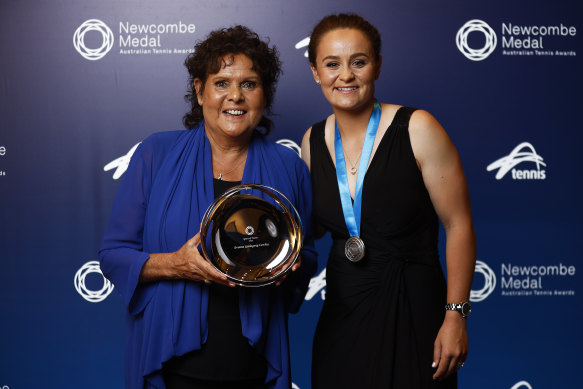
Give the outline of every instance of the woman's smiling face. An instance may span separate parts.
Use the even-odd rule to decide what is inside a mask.
[[[265,97],[260,76],[253,68],[253,62],[246,55],[238,54],[223,57],[224,64],[217,73],[209,74],[203,88],[201,79],[194,80],[198,101],[202,107],[205,124],[205,128],[214,138],[218,137],[243,138],[248,140],[248,137],[257,126],[261,119],[266,105]]]
[[[312,70],[315,80],[320,82],[323,94],[334,109],[349,110],[356,110],[368,106],[374,99],[374,83],[378,77],[380,69],[380,59],[376,61],[371,43],[363,32],[356,29],[340,28],[328,32],[322,36],[316,51],[316,66],[311,65]]]

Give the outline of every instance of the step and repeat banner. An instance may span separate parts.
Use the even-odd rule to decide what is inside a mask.
[[[146,0],[26,1],[3,0],[0,9],[0,389],[47,388],[123,388],[124,306],[115,286],[101,275],[96,256],[120,180],[137,145],[153,132],[180,129],[188,76],[182,62],[196,43],[214,29],[243,23],[279,48],[284,70],[276,92],[273,118],[277,128],[269,137],[298,151],[304,130],[330,113],[330,108],[312,78],[306,54],[309,33],[317,21],[331,12],[358,12],[378,27],[383,37],[383,66],[376,93],[379,101],[425,108],[443,124],[460,153],[469,185],[478,240],[477,264],[471,295],[474,310],[469,320],[470,356],[460,375],[460,388],[508,389],[581,388],[583,301],[581,239],[583,232],[583,184],[579,158],[583,135],[580,112],[583,105],[583,15],[577,1],[512,1],[464,2],[456,0],[312,1],[237,0],[161,1]],[[326,261],[330,237],[318,241],[319,267],[300,312],[290,317],[293,386],[310,389],[311,345],[317,318],[326,294]]]

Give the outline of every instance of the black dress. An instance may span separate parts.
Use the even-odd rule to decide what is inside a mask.
[[[351,263],[344,255],[344,244],[349,235],[343,216],[335,169],[324,139],[325,120],[313,126],[310,138],[311,170],[313,187],[314,214],[318,223],[332,233],[333,242],[326,270],[327,288],[326,297],[314,337],[312,376],[312,388],[379,388],[406,389],[429,388],[455,388],[458,384],[456,374],[439,383],[432,380],[433,343],[445,316],[446,286],[437,251],[438,220],[414,157],[409,138],[408,126],[410,117],[415,109],[403,107],[399,109],[378,147],[364,179],[362,198],[361,236],[366,246],[366,255],[359,263]]]

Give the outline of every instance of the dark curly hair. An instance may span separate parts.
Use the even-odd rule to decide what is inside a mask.
[[[355,29],[361,31],[368,39],[372,46],[375,59],[378,62],[381,50],[381,38],[377,29],[371,24],[359,15],[352,13],[341,13],[326,16],[315,26],[311,34],[308,49],[308,55],[310,63],[315,67],[316,65],[316,52],[323,35],[334,30],[344,28]]]
[[[202,81],[202,90],[198,93],[202,93],[208,76],[219,72],[222,66],[226,65],[225,57],[240,54],[247,56],[253,62],[253,70],[259,74],[266,103],[266,114],[272,114],[271,109],[274,97],[277,80],[282,72],[278,49],[274,46],[270,48],[267,42],[262,41],[257,34],[244,26],[238,25],[233,27],[220,29],[213,31],[202,41],[197,42],[192,53],[185,59],[185,65],[189,72],[188,87],[188,92],[185,96],[185,100],[191,103],[191,110],[183,118],[183,125],[190,130],[203,120],[202,108],[198,102],[193,80],[197,78]],[[265,129],[264,135],[269,133],[273,126],[273,122],[264,115],[257,126]]]

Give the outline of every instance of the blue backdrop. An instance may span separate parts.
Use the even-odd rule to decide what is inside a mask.
[[[579,373],[583,364],[582,303],[580,239],[583,231],[583,187],[577,157],[583,138],[579,112],[583,103],[581,10],[575,0],[465,2],[457,0],[314,1],[232,0],[228,1],[74,0],[25,1],[2,0],[0,8],[0,388],[123,388],[124,306],[114,287],[101,276],[95,262],[114,196],[133,146],[153,132],[181,128],[187,74],[182,62],[194,43],[215,28],[245,23],[279,48],[284,66],[274,105],[276,129],[270,137],[299,143],[306,128],[331,112],[313,79],[305,55],[306,39],[315,23],[326,14],[342,11],[358,12],[378,27],[383,37],[383,70],[376,89],[380,101],[425,108],[443,124],[459,151],[468,180],[478,239],[478,262],[472,290],[473,312],[469,320],[470,356],[460,375],[461,388],[581,388]],[[325,292],[325,266],[329,238],[318,242],[320,268],[300,313],[290,318],[293,382],[299,389],[309,388],[311,341]]]

